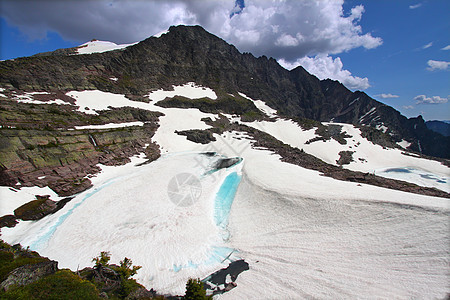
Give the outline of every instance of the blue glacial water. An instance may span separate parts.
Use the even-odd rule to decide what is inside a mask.
[[[178,272],[182,269],[189,268],[197,269],[199,265],[213,265],[218,263],[222,263],[228,260],[230,262],[241,258],[235,256],[238,251],[232,248],[228,247],[212,247],[212,251],[209,257],[204,261],[198,264],[196,264],[190,261],[186,264],[182,265],[178,265],[174,264],[173,267],[173,271]]]
[[[77,208],[86,200],[90,197],[104,188],[110,185],[117,180],[110,180],[101,186],[92,190],[92,191],[88,193],[83,197],[81,201],[76,204],[64,214],[58,217],[58,218],[51,226],[47,227],[48,223],[43,226],[44,230],[38,234],[37,239],[30,245],[30,249],[36,251],[41,250],[46,245],[57,229],[73,212]]]
[[[241,179],[241,176],[236,173],[238,172],[233,172],[226,177],[219,190],[217,194],[216,193],[214,212],[214,216],[215,222],[218,227],[225,230],[228,224],[228,219],[231,209],[234,198],[236,192]]]
[[[387,169],[383,172],[390,173],[411,173],[411,171],[407,168],[389,168],[391,169]]]
[[[409,167],[404,168],[390,168],[385,170],[377,171],[377,175],[383,176],[383,174],[389,175],[386,177],[409,181],[414,183],[418,183],[415,181],[423,181],[432,184],[437,183],[441,184],[445,184],[449,181],[449,177],[442,176],[430,173],[426,171]],[[409,176],[410,180],[404,178],[408,178],[403,175]]]
[[[214,205],[214,220],[217,226],[221,229],[223,234],[222,237],[225,242],[228,238],[228,234],[227,230],[228,220],[234,198],[241,179],[241,176],[236,173],[238,172],[232,172],[225,179],[216,195]],[[234,260],[234,254],[239,251],[229,247],[220,246],[214,246],[210,255],[202,264],[206,265],[210,265],[218,263],[222,263],[227,260],[232,261]],[[184,268],[196,268],[200,265],[192,262],[185,265],[173,265],[173,270],[177,272]]]

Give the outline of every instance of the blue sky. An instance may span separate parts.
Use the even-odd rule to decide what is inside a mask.
[[[450,63],[450,17],[450,1],[438,0],[417,1],[391,0],[362,1],[322,0],[318,2],[307,0],[297,0],[280,2],[240,0],[224,0],[122,1],[118,0],[44,1],[26,1],[0,0],[1,49],[0,60],[9,59],[57,49],[76,46],[94,38],[119,43],[129,43],[141,40],[177,24],[200,24],[206,29],[233,44],[242,52],[249,51],[256,56],[263,55],[275,57],[286,69],[301,65],[321,79],[329,78],[341,81],[352,90],[362,90],[370,96],[395,108],[408,117],[421,115],[427,120],[450,120]]]

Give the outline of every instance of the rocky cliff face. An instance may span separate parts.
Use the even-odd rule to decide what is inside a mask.
[[[0,152],[0,185],[15,186],[48,186],[61,196],[68,196],[84,190],[91,186],[91,181],[85,176],[99,172],[98,163],[113,165],[122,164],[129,161],[129,157],[144,152],[150,161],[159,157],[159,147],[151,139],[158,126],[157,121],[161,113],[129,108],[115,109],[101,112],[97,115],[88,115],[73,111],[73,107],[66,105],[30,105],[4,99],[0,101]],[[145,125],[122,128],[110,129],[86,129],[74,130],[74,126],[125,122],[140,121]]]
[[[361,92],[351,92],[337,81],[327,80],[321,81],[307,72],[301,66],[291,71],[282,68],[274,59],[263,56],[258,58],[248,53],[240,53],[236,48],[198,26],[172,26],[169,32],[158,38],[152,37],[123,50],[85,55],[66,55],[71,51],[60,51],[39,56],[23,58],[0,63],[0,86],[12,90],[63,92],[69,90],[97,89],[117,93],[123,93],[138,100],[150,91],[159,88],[169,88],[173,85],[182,84],[192,81],[211,88],[222,94],[242,92],[254,99],[262,99],[270,106],[278,110],[279,114],[286,117],[308,118],[313,120],[342,122],[375,127],[383,125],[388,128],[387,132],[396,140],[406,139],[411,142],[411,149],[428,155],[449,158],[449,139],[427,129],[421,117],[408,119],[394,109],[375,100]],[[119,79],[111,82],[111,76]]]

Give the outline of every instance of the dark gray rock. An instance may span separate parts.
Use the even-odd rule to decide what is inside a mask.
[[[336,162],[337,164],[341,166],[344,165],[349,164],[353,161],[353,157],[352,156],[354,152],[355,151],[340,151],[339,154],[340,157],[339,158]]]
[[[216,141],[216,139],[210,131],[206,130],[193,129],[191,130],[179,131],[175,131],[177,134],[186,136],[188,140],[192,141],[196,143],[207,144],[212,141]]]
[[[152,299],[156,296],[156,292],[152,290],[150,290],[150,291],[144,288],[140,288],[130,293],[125,299],[125,300],[129,300],[148,299]]]
[[[13,215],[7,215],[0,217],[0,228],[4,227],[8,227],[10,228],[15,227],[15,225],[19,222],[15,219],[17,218]]]
[[[213,168],[218,170],[220,169],[227,168],[241,161],[242,159],[238,157],[233,157],[235,158],[225,158],[219,159],[216,163]]]
[[[228,267],[219,270],[210,275],[203,280],[205,289],[215,295],[230,291],[232,289],[237,286],[236,281],[239,275],[243,272],[249,269],[249,264],[243,260],[236,260],[238,261],[231,262]],[[229,276],[231,280],[230,282],[227,282],[227,276]],[[223,286],[223,289],[219,288]]]

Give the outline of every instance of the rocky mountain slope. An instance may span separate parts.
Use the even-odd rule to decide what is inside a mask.
[[[170,28],[169,32],[158,38],[151,37],[139,43],[121,50],[87,55],[66,55],[74,51],[58,51],[48,54],[2,62],[0,66],[0,86],[9,90],[64,92],[70,90],[97,89],[126,95],[132,99],[140,99],[151,91],[162,87],[169,88],[173,85],[194,82],[221,92],[221,99],[226,102],[230,93],[241,92],[254,99],[262,99],[282,116],[365,125],[380,128],[397,141],[406,140],[410,142],[410,149],[427,155],[448,158],[450,154],[449,139],[429,130],[421,117],[407,119],[394,109],[371,98],[362,92],[351,92],[338,82],[330,80],[321,81],[307,72],[301,66],[289,71],[284,69],[273,59],[264,56],[257,58],[248,53],[240,53],[236,48],[198,26],[178,26]],[[228,102],[215,110],[232,113],[242,113]]]

